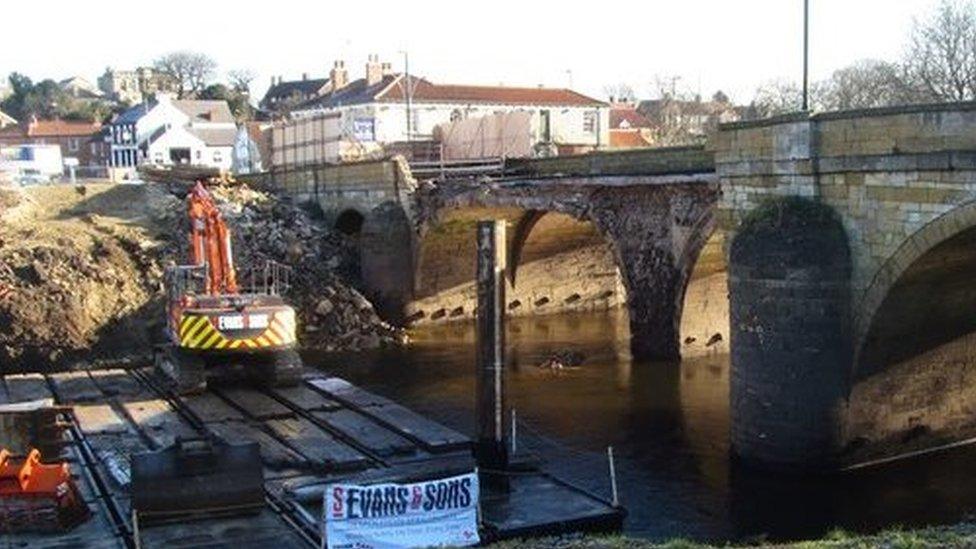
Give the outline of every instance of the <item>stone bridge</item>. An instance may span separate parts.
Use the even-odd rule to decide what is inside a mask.
[[[855,461],[928,447],[976,435],[976,347],[970,335],[976,327],[976,106],[972,103],[808,115],[724,126],[712,144],[722,191],[718,207],[719,225],[728,235],[732,370],[731,377],[732,445],[743,459],[777,465],[806,466]]]
[[[379,303],[411,322],[446,322],[473,314],[474,220],[487,216],[510,219],[511,314],[606,308],[627,301],[634,352],[643,357],[674,359],[714,332],[731,340],[730,402],[732,451],[744,461],[785,468],[833,466],[930,447],[976,435],[976,223],[976,103],[789,116],[723,126],[706,149],[653,150],[510,162],[503,177],[418,184],[403,163],[388,161],[274,174],[276,187],[320,205],[331,223],[361,239],[363,278]],[[683,324],[689,310],[713,307],[710,329],[690,333]],[[713,280],[705,294],[688,289],[699,279]]]
[[[511,315],[606,309],[626,302],[630,320],[633,353],[640,358],[673,359],[680,357],[679,329],[686,288],[699,255],[714,230],[714,215],[718,194],[711,155],[700,147],[508,162],[504,176],[415,181],[406,162],[391,160],[325,167],[272,174],[275,186],[300,200],[319,204],[329,223],[360,240],[362,278],[371,298],[389,315],[412,324],[469,319],[476,313],[474,227],[477,219],[502,218],[509,220],[510,285],[508,309]]]

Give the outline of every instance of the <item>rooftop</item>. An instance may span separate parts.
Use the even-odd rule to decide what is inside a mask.
[[[483,86],[436,84],[420,77],[412,77],[412,101],[420,103],[437,103],[521,105],[568,106],[605,106],[605,103],[568,89],[536,87]],[[405,102],[407,86],[405,77],[401,74],[384,75],[376,84],[369,85],[365,78],[358,79],[335,91],[300,105],[302,109],[326,108],[375,102]]]

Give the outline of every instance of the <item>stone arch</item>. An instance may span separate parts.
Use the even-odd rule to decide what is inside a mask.
[[[514,286],[517,272],[525,242],[535,226],[548,212],[540,210],[528,210],[519,220],[512,229],[512,241],[508,251],[508,271],[510,284]]]
[[[976,300],[976,206],[976,201],[958,206],[926,224],[907,239],[884,265],[863,298],[858,337],[845,412],[845,439],[858,459],[900,453],[976,436],[976,419],[972,414],[976,400]]]
[[[437,216],[424,224],[419,234],[412,303],[408,306],[407,317],[411,323],[442,322],[474,318],[477,291],[474,286],[474,228],[477,220],[488,218],[508,220],[508,268],[509,272],[508,309],[513,316],[589,310],[601,310],[615,307],[626,295],[625,284],[617,283],[612,291],[597,288],[598,284],[588,280],[581,282],[573,277],[557,275],[538,284],[519,284],[518,273],[522,272],[528,242],[530,254],[542,252],[554,256],[560,252],[551,240],[539,244],[537,228],[543,219],[559,219],[563,225],[585,225],[590,233],[581,237],[598,238],[611,252],[616,281],[623,278],[620,257],[611,238],[594,222],[577,212],[525,209],[512,205],[486,206],[472,202],[452,205],[437,212]],[[597,271],[592,264],[580,264],[583,274]],[[566,244],[571,247],[581,243],[570,239]],[[538,275],[539,266],[533,263],[532,272]],[[554,262],[551,267],[558,268],[562,262]],[[541,227],[551,229],[547,220]],[[580,291],[570,289],[571,285],[580,287]],[[533,262],[546,258],[532,257]],[[576,248],[562,251],[573,253]],[[546,294],[547,285],[553,290]],[[585,256],[580,261],[592,258]]]
[[[861,367],[863,350],[870,330],[882,305],[898,282],[910,267],[937,246],[969,228],[976,227],[976,201],[971,201],[960,205],[930,221],[904,241],[890,258],[877,271],[855,310],[854,326],[855,330],[855,355],[853,376],[857,376]]]
[[[535,309],[538,313],[555,312],[603,311],[615,308],[626,303],[627,295],[620,258],[613,241],[590,218],[557,211],[530,210],[515,223],[510,240],[508,269],[513,299],[508,300],[511,312],[516,299],[522,310]],[[549,300],[541,306],[535,305],[538,300]]]
[[[356,209],[350,208],[341,212],[337,217],[333,225],[334,229],[348,236],[357,236],[361,233],[366,217]]]

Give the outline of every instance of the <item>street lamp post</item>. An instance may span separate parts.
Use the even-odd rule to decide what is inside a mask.
[[[803,68],[802,101],[802,110],[805,111],[809,110],[809,20],[809,0],[803,0],[804,7],[803,20],[804,29],[803,32]]]

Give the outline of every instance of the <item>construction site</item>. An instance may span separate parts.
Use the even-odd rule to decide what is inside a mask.
[[[465,533],[475,541],[584,530],[614,531],[624,520],[621,507],[547,474],[534,456],[504,448],[503,468],[477,468],[480,442],[324,371],[304,365],[298,350],[355,351],[406,344],[406,332],[383,321],[356,287],[356,258],[344,236],[318,223],[313,212],[232,181],[191,182],[175,180],[146,183],[43,186],[0,190],[0,402],[0,539],[10,547],[70,547],[323,546],[326,488],[337,483],[375,484],[421,482],[475,472],[480,479],[477,532]]]

